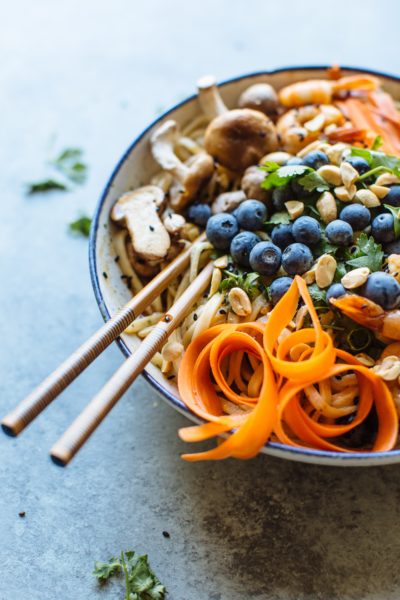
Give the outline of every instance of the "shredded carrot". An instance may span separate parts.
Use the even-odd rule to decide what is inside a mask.
[[[336,104],[342,112],[350,121],[353,127],[348,129],[347,138],[346,137],[346,127],[337,132],[332,132],[330,139],[338,141],[358,141],[363,142],[370,147],[374,139],[378,134],[382,139],[382,151],[393,155],[400,155],[400,117],[398,112],[390,95],[381,91],[368,91],[365,97],[361,98],[350,97],[344,100],[337,101]],[[364,139],[359,139],[355,140],[354,137],[357,131],[364,132]]]
[[[225,324],[213,327],[196,338],[186,350],[178,374],[178,386],[182,398],[191,411],[206,422],[202,424],[181,429],[178,434],[186,442],[202,441],[223,434],[227,437],[213,449],[194,454],[184,454],[183,458],[190,461],[223,459],[229,457],[245,459],[255,456],[273,435],[283,444],[350,453],[355,450],[338,445],[336,439],[352,430],[365,420],[374,405],[378,416],[378,430],[372,450],[378,452],[391,450],[396,445],[398,434],[398,416],[391,393],[385,382],[351,355],[334,347],[331,338],[322,328],[304,280],[297,276],[289,290],[273,309],[266,324],[259,323]],[[358,405],[335,406],[331,403],[333,398],[329,380],[348,371],[354,372],[353,378],[358,384]],[[312,320],[312,327],[292,332],[282,339],[280,335],[295,315],[301,296]],[[244,410],[228,415],[223,412],[221,395]],[[350,424],[336,424],[335,418],[352,412],[356,415]],[[253,368],[253,375],[245,382],[243,374],[245,356],[249,357],[245,369]],[[311,398],[313,406],[302,401],[304,394]],[[258,395],[250,394],[250,383],[254,377],[251,390],[259,391]],[[291,356],[297,356],[297,361],[292,361]],[[258,379],[262,386],[253,384]]]

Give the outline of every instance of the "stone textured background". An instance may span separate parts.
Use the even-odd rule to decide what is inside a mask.
[[[91,212],[115,162],[135,136],[159,112],[192,92],[198,76],[212,71],[220,79],[250,71],[286,65],[339,62],[400,73],[398,46],[399,4],[394,0],[331,3],[310,1],[256,2],[205,0],[201,2],[113,0],[70,0],[66,2],[16,0],[2,7],[0,23],[0,159],[1,169],[0,270],[1,342],[0,411],[4,414],[101,323],[89,281],[86,240],[71,238],[65,229],[81,210]],[[318,468],[260,457],[253,461],[187,465],[178,458],[184,447],[175,432],[186,420],[162,402],[142,380],[136,382],[72,464],[65,470],[55,467],[48,458],[48,448],[122,361],[122,354],[113,346],[17,440],[0,435],[0,600],[62,600],[115,599],[123,597],[118,583],[99,590],[91,576],[93,561],[130,548],[149,553],[152,565],[170,591],[170,600],[348,600],[353,599],[394,600],[400,597],[400,468],[394,467],[367,470]],[[25,197],[23,183],[41,176],[52,143],[55,150],[73,144],[84,148],[91,168],[88,184],[75,193]],[[170,531],[170,540],[163,537],[162,530]]]

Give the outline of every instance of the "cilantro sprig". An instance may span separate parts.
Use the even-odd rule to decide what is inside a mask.
[[[384,207],[390,211],[394,218],[394,232],[397,239],[400,235],[400,208],[388,204],[384,204]]]
[[[267,172],[266,178],[264,180],[261,184],[262,188],[267,190],[286,186],[290,181],[299,177],[300,176],[313,171],[313,169],[304,165],[294,165],[280,166],[276,163],[272,162],[267,162],[261,169]]]
[[[358,239],[355,248],[353,245],[353,252],[347,252],[346,260],[346,264],[355,268],[362,267],[368,267],[371,272],[382,270],[382,265],[384,253],[380,244],[377,244],[372,236],[368,237],[366,233],[362,233]]]
[[[123,574],[125,579],[126,591],[125,600],[163,600],[166,596],[167,591],[165,587],[156,576],[150,566],[147,555],[140,555],[133,551],[122,552],[119,558],[113,557],[107,562],[96,561],[93,574],[99,581],[104,582],[114,576]]]
[[[254,272],[246,273],[238,269],[234,270],[236,271],[223,270],[224,278],[221,282],[219,287],[219,291],[225,293],[229,292],[230,289],[237,287],[243,289],[250,298],[253,299],[261,292],[260,286],[261,282],[259,274]]]
[[[370,150],[363,148],[351,147],[351,156],[358,156],[365,159],[368,163],[371,169],[359,177],[359,180],[361,181],[372,175],[385,171],[400,177],[400,160],[398,157],[385,154],[385,153],[374,150]]]
[[[84,154],[82,149],[78,148],[66,148],[56,156],[47,162],[51,168],[52,172],[50,176],[40,180],[28,183],[26,187],[26,194],[31,195],[53,191],[71,191],[71,184],[76,185],[82,185],[86,180],[88,171],[88,167],[83,158]]]

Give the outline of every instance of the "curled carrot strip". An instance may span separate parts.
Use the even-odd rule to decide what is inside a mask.
[[[192,342],[184,355],[178,374],[178,385],[180,393],[187,406],[206,423],[181,429],[178,434],[186,442],[202,441],[223,434],[230,435],[215,448],[195,454],[184,454],[183,458],[190,461],[223,459],[229,456],[244,459],[254,457],[273,434],[281,442],[290,446],[302,446],[338,452],[350,453],[355,451],[337,444],[336,439],[358,426],[366,419],[374,404],[378,418],[378,430],[372,450],[378,452],[392,450],[398,438],[398,416],[391,393],[385,382],[351,355],[334,347],[330,336],[323,330],[304,280],[297,276],[289,290],[273,309],[265,326],[259,323],[225,324],[207,330]],[[354,380],[358,382],[358,404],[344,407],[331,405],[332,397],[329,379],[352,371]],[[313,327],[281,335],[296,313],[300,296],[304,302],[310,315]],[[223,410],[221,395],[232,403],[244,408],[246,412],[228,415]],[[351,423],[343,424],[334,423],[337,416],[354,412],[355,416]],[[303,403],[304,389],[312,402]],[[244,364],[245,356],[250,359]]]

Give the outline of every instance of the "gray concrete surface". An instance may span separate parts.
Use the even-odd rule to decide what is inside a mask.
[[[399,4],[394,0],[356,2],[250,2],[207,0],[198,3],[122,0],[71,0],[63,2],[17,0],[2,5],[0,24],[0,178],[1,193],[0,252],[1,345],[0,412],[5,413],[101,323],[88,276],[86,240],[70,238],[65,226],[80,210],[91,211],[116,160],[132,139],[161,109],[192,92],[197,76],[212,71],[221,79],[248,71],[289,64],[340,62],[400,72],[398,46]],[[175,432],[186,421],[161,401],[143,381],[136,382],[76,459],[65,471],[50,463],[47,450],[92,395],[123,360],[116,346],[111,348],[17,440],[0,435],[0,600],[80,600],[124,597],[118,583],[99,589],[91,577],[93,562],[130,547],[146,553],[173,600],[256,600],[349,599],[394,600],[400,597],[400,466],[366,470],[339,470],[306,466],[259,457],[254,461],[188,465],[178,459],[184,447]],[[23,183],[42,175],[50,141],[55,137],[55,149],[74,144],[84,148],[91,168],[89,182],[75,193],[28,197],[22,193]],[[170,540],[163,537],[162,530],[170,531]]]

